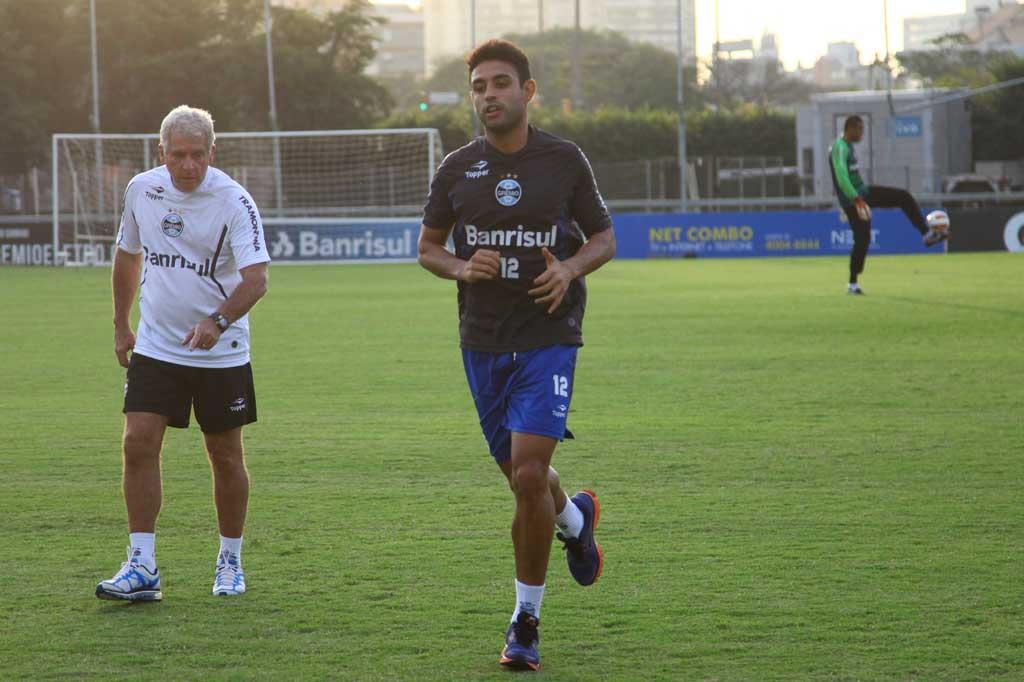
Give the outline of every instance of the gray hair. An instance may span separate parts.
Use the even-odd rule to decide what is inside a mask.
[[[172,132],[182,133],[191,136],[201,136],[205,138],[208,149],[212,147],[215,141],[214,122],[210,113],[204,109],[191,107],[187,105],[180,105],[169,112],[163,120],[160,129],[160,142],[166,148]]]

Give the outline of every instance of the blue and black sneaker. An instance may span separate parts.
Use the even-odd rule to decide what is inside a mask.
[[[158,601],[162,599],[159,570],[155,567],[151,571],[141,562],[138,550],[133,551],[129,546],[128,551],[128,560],[123,563],[118,573],[110,579],[100,582],[96,588],[96,596],[101,599],[136,601]]]
[[[584,520],[583,527],[578,537],[574,538],[567,537],[560,532],[555,535],[563,542],[570,573],[579,584],[585,586],[591,585],[600,577],[603,567],[603,552],[593,536],[599,521],[600,507],[596,494],[589,490],[584,490],[571,497],[572,502],[581,510]]]
[[[540,662],[537,646],[539,639],[539,620],[534,616],[526,612],[520,612],[516,621],[511,623],[506,634],[506,643],[502,651],[499,661],[503,667],[513,670],[528,670],[537,671],[540,667]]]

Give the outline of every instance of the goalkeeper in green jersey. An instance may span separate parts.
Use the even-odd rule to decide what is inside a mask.
[[[902,189],[875,185],[869,186],[861,178],[853,145],[861,140],[864,132],[864,123],[862,117],[854,115],[846,119],[843,133],[831,147],[829,160],[833,183],[841,205],[855,237],[850,258],[850,274],[848,294],[864,294],[858,284],[858,276],[862,273],[871,239],[871,207],[900,208],[921,235],[926,246],[932,246],[946,239],[949,233],[930,230],[918,204],[910,193]]]

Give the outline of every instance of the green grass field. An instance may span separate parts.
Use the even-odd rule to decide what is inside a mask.
[[[845,259],[614,262],[594,276],[570,422],[579,440],[561,445],[554,459],[567,488],[592,487],[601,495],[605,575],[592,589],[575,585],[555,551],[542,613],[543,678],[556,680],[1024,680],[1024,259],[1008,254],[871,258],[863,281],[868,297],[844,296]],[[244,557],[250,592],[240,599],[215,599],[209,593],[217,542],[209,473],[197,428],[169,432],[163,456],[165,497],[156,547],[166,593],[163,603],[134,606],[97,600],[92,589],[119,566],[127,537],[119,487],[122,375],[112,353],[108,273],[104,269],[0,269],[0,678],[453,680],[509,679],[496,663],[514,596],[509,522],[514,504],[479,432],[458,354],[454,285],[410,266],[273,267],[270,293],[251,316],[260,422],[246,431],[252,494]]]

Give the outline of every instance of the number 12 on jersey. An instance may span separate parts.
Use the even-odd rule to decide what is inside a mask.
[[[512,257],[500,257],[500,263],[501,277],[507,279],[519,279],[519,262],[518,258]]]
[[[554,394],[563,397],[568,397],[568,380],[566,376],[557,375],[553,375]]]

